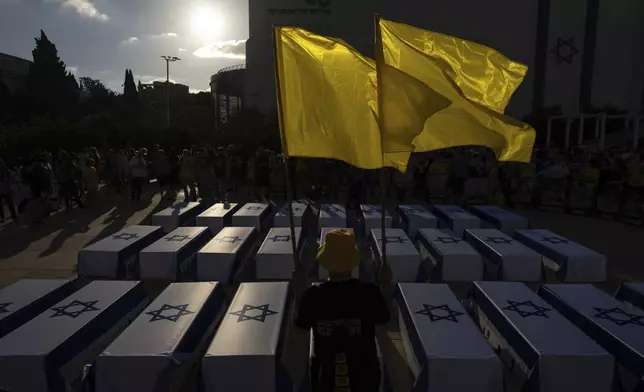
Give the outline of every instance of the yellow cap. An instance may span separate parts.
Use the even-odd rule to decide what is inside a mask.
[[[335,229],[330,231],[326,234],[324,243],[319,249],[317,256],[317,262],[331,273],[339,273],[350,272],[359,265],[359,252],[357,248],[354,233],[344,229]]]

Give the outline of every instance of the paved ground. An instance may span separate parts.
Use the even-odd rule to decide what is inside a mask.
[[[114,201],[110,199],[103,202],[104,206],[60,212],[42,223],[31,227],[20,227],[10,223],[0,226],[0,288],[23,278],[41,278],[70,277],[75,275],[76,251],[129,225],[149,223],[151,215],[172,203],[156,195],[138,203],[125,200]],[[529,218],[533,228],[547,228],[607,255],[609,261],[610,279],[602,288],[612,293],[621,281],[644,281],[644,229],[611,221],[564,214],[530,210],[524,210],[518,212]],[[380,333],[379,339],[389,373],[396,390],[409,390],[411,378],[406,366],[396,319]],[[306,363],[306,350],[308,343],[305,337],[295,336],[290,330],[287,348],[289,366],[300,374]]]

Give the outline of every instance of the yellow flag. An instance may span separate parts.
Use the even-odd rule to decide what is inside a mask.
[[[527,67],[508,59],[498,52],[485,46],[453,37],[420,29],[407,25],[378,19],[377,55],[379,79],[379,93],[384,152],[401,152],[412,141],[413,151],[422,152],[457,146],[472,145],[487,146],[493,150],[499,160],[530,162],[535,136],[534,129],[503,114],[513,94],[521,83],[527,71]],[[407,78],[407,83],[401,83],[401,78]]]
[[[377,78],[374,60],[367,58],[342,40],[317,35],[303,29],[288,27],[275,27],[276,80],[283,151],[288,156],[310,157],[338,159],[360,168],[372,169],[390,166],[405,170],[409,156],[409,152],[386,154],[383,159],[380,129],[377,116]]]

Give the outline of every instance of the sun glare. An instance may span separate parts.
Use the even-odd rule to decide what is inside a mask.
[[[217,38],[217,35],[222,31],[225,20],[221,12],[215,7],[206,3],[202,3],[197,5],[196,5],[191,9],[190,20],[190,28],[193,35],[197,40],[208,41]]]

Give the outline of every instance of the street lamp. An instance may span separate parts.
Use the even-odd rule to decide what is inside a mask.
[[[160,56],[166,61],[166,65],[167,75],[166,82],[167,104],[167,127],[170,128],[170,91],[169,70],[169,66],[170,62],[180,61],[181,59],[177,57],[173,56]]]

